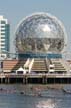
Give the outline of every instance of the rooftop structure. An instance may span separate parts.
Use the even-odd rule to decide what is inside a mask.
[[[58,58],[54,59],[40,58],[27,58],[29,59],[19,60],[4,60],[2,66],[3,72],[7,73],[10,72],[8,73],[15,72],[20,68],[24,68],[22,69],[26,70],[27,73],[31,73],[31,74],[35,73],[39,74],[37,73],[51,73],[56,74],[56,73],[60,74],[67,73],[71,70],[70,69],[69,63],[62,59],[56,59]]]
[[[17,82],[26,84],[28,83],[49,84],[71,84],[71,75],[69,63],[62,59],[54,59],[38,58],[27,58],[29,59],[21,60],[5,60],[1,63],[2,73],[0,73],[0,83],[19,83]]]

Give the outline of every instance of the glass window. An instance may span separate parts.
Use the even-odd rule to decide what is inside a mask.
[[[1,46],[5,46],[5,44],[1,44]]]
[[[1,28],[5,28],[5,25],[1,25]]]
[[[1,21],[1,24],[5,24],[5,21]]]
[[[1,33],[1,35],[5,35],[5,33]]]
[[[3,40],[0,41],[3,43],[5,43],[5,41]]]
[[[6,30],[5,29],[1,29],[1,32],[5,32]]]
[[[1,50],[7,50],[5,48],[1,48]]]
[[[1,39],[5,39],[5,37],[1,37]]]

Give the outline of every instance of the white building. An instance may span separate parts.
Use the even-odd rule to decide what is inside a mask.
[[[7,19],[6,19],[2,16],[0,16],[0,58],[6,58],[8,56],[7,52],[9,52],[10,46],[10,26]]]

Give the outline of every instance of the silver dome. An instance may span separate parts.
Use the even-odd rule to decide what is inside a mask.
[[[45,13],[38,13],[34,14],[30,16],[29,16],[22,20],[18,26],[15,34],[16,36],[15,41],[16,39],[16,47],[18,52],[20,53],[35,52],[33,53],[38,52],[61,52],[63,50],[67,43],[67,40],[65,30],[61,22],[55,17],[50,15],[51,14]]]

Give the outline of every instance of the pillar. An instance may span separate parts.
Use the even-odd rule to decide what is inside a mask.
[[[9,85],[10,81],[10,78],[6,79],[9,81],[7,81]]]
[[[23,84],[25,84],[25,76],[23,79]]]
[[[27,84],[28,80],[27,76],[25,79],[25,84]]]
[[[5,78],[5,83],[7,83],[7,78]]]
[[[3,83],[3,78],[1,78],[1,83]]]
[[[46,76],[43,76],[42,78],[42,82],[43,84],[47,84],[47,80]]]

